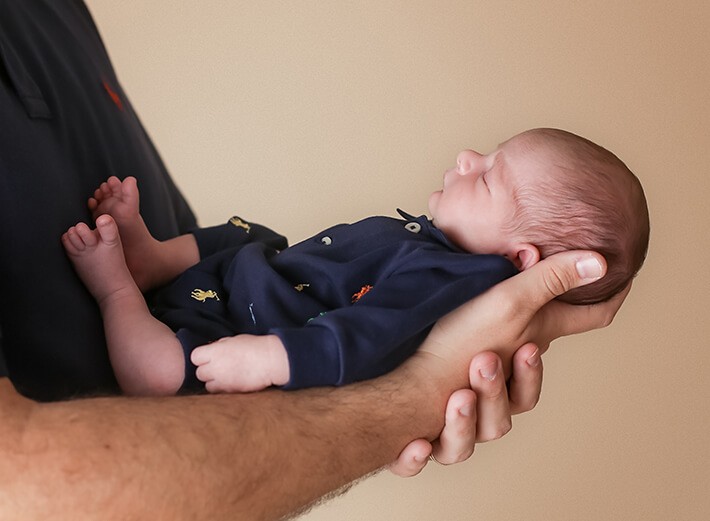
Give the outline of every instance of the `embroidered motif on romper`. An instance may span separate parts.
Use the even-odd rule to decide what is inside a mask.
[[[192,298],[201,302],[205,302],[208,298],[213,299],[220,300],[216,291],[212,290],[204,290],[196,288],[191,293]]]
[[[294,288],[295,290],[301,292],[306,288],[311,286],[307,283],[301,283],[294,286]]]
[[[239,218],[235,216],[235,217],[230,218],[229,222],[233,225],[237,227],[243,228],[246,232],[247,233],[249,233],[250,229],[250,224],[247,223],[243,221]]]
[[[370,285],[364,285],[366,286],[362,286],[362,287],[359,291],[352,295],[352,299],[351,301],[353,304],[357,302],[367,293],[374,288]]]

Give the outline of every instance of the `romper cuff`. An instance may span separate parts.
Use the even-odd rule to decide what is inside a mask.
[[[282,387],[289,390],[302,388],[335,385],[340,385],[344,384],[341,372],[340,351],[332,347],[333,340],[332,333],[324,329],[320,330],[307,326],[303,328],[275,329],[269,332],[278,336],[281,340],[287,352],[290,371],[290,381]]]

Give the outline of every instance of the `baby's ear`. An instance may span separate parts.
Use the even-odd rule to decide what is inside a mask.
[[[521,272],[535,265],[540,259],[540,254],[537,247],[528,243],[515,244],[509,255],[506,255],[516,266]]]

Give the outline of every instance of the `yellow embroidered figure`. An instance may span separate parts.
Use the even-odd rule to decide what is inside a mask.
[[[294,289],[300,292],[304,290],[306,288],[310,286],[310,284],[305,283],[301,283],[294,286]]]
[[[357,302],[367,293],[372,289],[373,289],[373,286],[369,285],[364,285],[366,286],[362,286],[362,287],[359,291],[352,295],[352,301],[351,301],[353,304]]]
[[[205,302],[208,298],[213,299],[220,300],[216,291],[212,290],[204,290],[195,288],[191,293],[192,298],[201,302]]]
[[[250,229],[251,228],[249,224],[243,221],[239,218],[235,216],[231,218],[230,218],[229,222],[233,225],[237,227],[239,227],[245,229],[246,233],[249,233]]]

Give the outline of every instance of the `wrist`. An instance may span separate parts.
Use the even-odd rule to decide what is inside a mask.
[[[421,438],[432,441],[438,438],[444,426],[446,407],[451,394],[460,389],[470,387],[468,376],[468,363],[460,363],[461,372],[448,361],[436,355],[420,349],[401,366],[383,378],[395,381],[400,388],[400,394],[406,396],[409,404],[416,404],[410,426],[413,430],[408,435],[407,442]]]
[[[287,384],[290,379],[290,369],[287,352],[280,338],[275,335],[267,335],[266,338],[268,343],[266,347],[269,364],[271,381],[273,385],[282,386]]]

